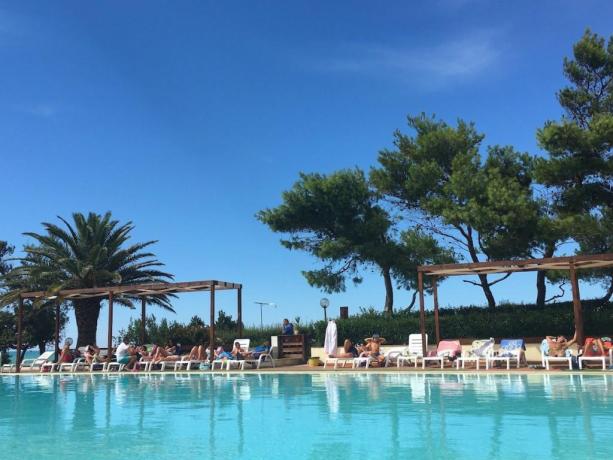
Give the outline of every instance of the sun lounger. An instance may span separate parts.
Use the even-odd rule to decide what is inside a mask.
[[[410,334],[408,346],[403,350],[399,351],[390,351],[386,356],[386,368],[392,363],[395,358],[397,367],[401,367],[406,363],[410,365],[413,361],[416,368],[417,367],[419,359],[423,358],[423,351],[421,334]],[[428,337],[427,333],[425,336],[426,347],[427,349]]]
[[[474,362],[477,370],[479,370],[481,361],[484,361],[487,367],[487,358],[493,354],[495,341],[492,337],[491,339],[476,340],[472,342],[471,350],[462,353],[461,357],[456,360],[456,366],[459,370],[461,363],[462,369],[465,369],[465,364],[467,363]]]
[[[326,368],[328,364],[332,364],[334,369],[338,369],[339,363],[343,368],[348,363],[353,365],[354,357],[329,357],[324,360],[324,369]]]
[[[540,346],[541,357],[542,361],[542,365],[548,370],[550,369],[550,363],[560,363],[567,364],[569,370],[572,370],[572,354],[570,350],[566,350],[566,355],[562,357],[556,357],[548,355],[549,351],[549,345],[547,339],[543,339]]]
[[[461,353],[461,346],[459,341],[455,340],[456,341],[443,340],[438,344],[437,349],[432,355],[423,357],[422,360],[422,369],[426,368],[426,364],[432,362],[436,362],[440,363],[440,368],[443,369],[445,360],[454,358]]]
[[[21,370],[28,370],[33,371],[39,368],[44,364],[54,359],[55,355],[55,351],[46,351],[37,358],[33,359],[24,359],[21,364]],[[2,365],[1,372],[16,372],[16,363],[8,364]]]
[[[506,362],[506,367],[509,371],[511,362],[514,361],[517,363],[517,368],[520,368],[522,362],[525,362],[525,347],[523,339],[501,339],[499,350],[494,354],[487,357],[486,362],[486,369],[490,369],[492,367],[498,362]]]
[[[219,359],[214,359],[211,363],[211,370],[215,370],[218,364],[221,371],[225,365],[227,370],[230,370],[232,366],[235,366],[244,369],[245,361],[244,359],[238,360],[233,357],[230,358],[230,352],[223,352],[226,353],[225,358]],[[248,350],[250,343],[250,339],[235,339],[232,344],[239,342],[241,349]]]
[[[258,347],[252,351],[252,359],[244,359],[243,370],[244,368],[244,364],[249,364],[256,367],[258,370],[264,363],[270,363],[273,368],[275,367],[273,355],[273,348],[272,346],[268,348],[264,347],[262,351],[259,351]],[[258,355],[257,358],[253,355]]]
[[[602,371],[606,369],[607,361],[608,356],[606,350],[602,350],[602,354],[597,354],[601,352],[599,351],[597,346],[595,350],[593,344],[597,341],[593,338],[587,338],[584,345],[584,354],[579,357],[578,360],[579,369],[583,369],[584,363],[600,363],[602,367]]]
[[[76,358],[71,362],[67,362],[59,364],[58,369],[60,373],[65,370],[69,372],[76,372],[80,368],[82,369],[90,366],[85,360],[85,358]]]
[[[362,366],[363,363],[366,369],[368,369],[370,365],[370,364],[374,359],[366,352],[362,352],[359,357],[353,358],[352,368],[358,368]]]

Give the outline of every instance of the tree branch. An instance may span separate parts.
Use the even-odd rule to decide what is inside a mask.
[[[545,300],[545,303],[548,303],[558,298],[560,298],[564,296],[565,295],[565,291],[563,287],[565,283],[566,282],[561,282],[558,287],[561,292],[562,293],[553,296],[548,299]]]

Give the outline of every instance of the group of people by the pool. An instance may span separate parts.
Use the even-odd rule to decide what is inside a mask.
[[[164,346],[155,344],[151,346],[131,344],[128,337],[124,337],[121,342],[114,350],[116,361],[120,364],[124,365],[127,370],[137,370],[136,362],[151,362],[156,364],[166,361],[177,361],[182,360],[206,362],[211,360],[211,351],[207,344],[195,345],[190,348],[188,353],[182,353],[181,344],[170,341]],[[261,354],[266,352],[271,348],[268,341],[252,350],[244,349],[239,341],[235,341],[231,351],[225,351],[222,345],[213,350],[214,360],[221,360],[234,359],[238,360],[247,359],[257,359]],[[70,343],[66,342],[60,352],[59,363],[71,363],[75,357],[82,357],[88,365],[106,362],[106,357],[101,356],[101,349],[95,345],[88,345],[82,352],[70,349]]]
[[[152,362],[156,364],[166,361],[177,361],[182,360],[206,362],[211,360],[211,351],[207,344],[194,345],[189,349],[189,353],[184,353],[181,344],[171,340],[165,346],[156,344],[151,346],[131,344],[129,337],[124,337],[121,342],[114,350],[115,357],[118,363],[124,365],[127,370],[137,370],[137,362]],[[88,365],[92,366],[97,363],[103,363],[107,361],[107,357],[102,357],[100,348],[95,344],[86,346],[82,352],[70,348],[72,341],[67,339],[59,354],[59,363],[70,363],[76,358],[82,357]],[[270,351],[270,342],[266,341],[263,345],[257,346],[252,350],[244,349],[239,341],[235,341],[231,351],[225,351],[222,345],[213,350],[213,360],[230,360],[257,359],[261,354]],[[287,319],[283,319],[281,335],[294,335],[293,324]]]
[[[344,340],[342,351],[332,355],[329,357],[344,358],[370,357],[375,365],[385,363],[385,357],[381,350],[381,346],[387,341],[377,334],[373,334],[373,336],[365,339],[364,344],[355,344],[349,339]],[[578,356],[592,357],[605,356],[613,346],[613,340],[609,337],[597,338],[589,337],[585,339],[583,346],[578,348]],[[545,340],[548,348],[547,355],[553,357],[563,357],[571,355],[570,348],[578,343],[576,333],[570,340],[563,336],[546,336]]]

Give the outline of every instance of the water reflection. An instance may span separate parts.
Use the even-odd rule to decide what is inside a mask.
[[[36,443],[51,449],[78,448],[84,441],[92,446],[90,458],[106,458],[115,454],[143,458],[171,456],[173,445],[177,454],[246,458],[275,457],[277,441],[306,448],[312,457],[325,451],[328,458],[342,458],[372,449],[372,439],[385,448],[386,458],[405,458],[409,455],[504,458],[509,454],[561,458],[571,455],[581,458],[603,455],[610,444],[609,428],[613,406],[613,382],[610,376],[487,374],[352,373],[345,372],[299,375],[222,373],[199,375],[187,373],[138,375],[26,376],[0,378],[0,444],[25,450],[23,458],[40,456]],[[29,443],[25,449],[19,441],[27,436]]]

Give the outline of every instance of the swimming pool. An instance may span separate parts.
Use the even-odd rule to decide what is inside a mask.
[[[531,375],[379,373],[354,373],[286,374],[211,374],[31,376],[5,376],[0,378],[0,452],[22,459],[47,458],[134,459],[179,458],[293,458],[334,459],[375,457],[379,459],[410,458],[599,458],[613,454],[613,377],[602,375]]]

